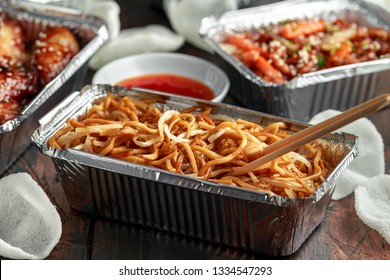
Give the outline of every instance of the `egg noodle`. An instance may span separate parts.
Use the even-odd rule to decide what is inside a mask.
[[[68,119],[65,126],[58,131],[49,139],[48,144],[51,148],[64,149],[71,148],[145,165],[216,182],[264,192],[273,195],[287,196],[292,198],[310,196],[325,179],[327,172],[327,166],[321,158],[322,152],[321,147],[314,142],[301,148],[299,152],[291,152],[243,175],[233,177],[229,173],[236,168],[241,167],[262,155],[264,147],[289,135],[285,122],[276,122],[264,127],[258,124],[241,119],[234,119],[224,115],[212,114],[210,107],[201,105],[188,108],[180,111],[158,109],[155,99],[137,99],[127,96],[123,97],[108,95],[92,106],[85,115],[77,119]]]

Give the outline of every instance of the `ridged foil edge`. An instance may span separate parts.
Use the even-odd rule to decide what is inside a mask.
[[[376,5],[360,0],[347,0],[343,1],[333,0],[291,0],[261,6],[226,12],[218,19],[214,16],[204,18],[199,29],[199,33],[205,42],[220,56],[235,68],[247,79],[261,87],[288,89],[297,89],[320,83],[333,81],[350,77],[378,72],[390,69],[390,58],[386,58],[327,69],[322,70],[306,74],[293,79],[282,85],[278,85],[265,81],[256,75],[243,64],[220,47],[217,37],[219,32],[226,30],[244,30],[252,26],[257,26],[263,24],[276,23],[284,19],[303,18],[307,17],[311,18],[316,17],[332,18],[349,10],[360,13],[361,17],[360,20],[381,26],[390,31],[390,14]]]
[[[67,118],[85,114],[93,101],[108,93],[121,94],[139,94],[156,95],[164,98],[169,107],[173,105],[190,106],[199,103],[210,105],[215,109],[230,112],[235,112],[239,115],[249,115],[253,119],[273,121],[281,120],[302,128],[304,124],[230,105],[206,101],[153,91],[137,90],[130,90],[120,87],[105,85],[87,85],[79,92],[75,92],[40,120],[40,127],[33,132],[32,140],[41,152],[52,157],[116,173],[124,174],[147,180],[151,180],[182,187],[246,200],[266,203],[274,205],[290,207],[296,205],[300,205],[302,200],[307,200],[313,203],[317,202],[326,194],[331,192],[331,188],[342,172],[357,155],[356,136],[350,134],[340,133],[331,134],[323,138],[329,149],[334,149],[334,155],[341,152],[343,159],[335,166],[333,171],[312,197],[301,199],[291,199],[287,197],[273,196],[254,191],[226,185],[219,184],[142,165],[88,153],[72,149],[64,150],[58,150],[47,146],[47,141],[65,122]]]
[[[81,66],[87,62],[92,55],[108,38],[108,30],[104,21],[94,16],[88,15],[74,9],[51,5],[44,5],[23,1],[12,1],[12,4],[0,3],[0,11],[15,15],[33,19],[38,18],[42,21],[64,23],[72,25],[87,26],[96,32],[96,36],[86,45],[80,51],[63,70],[60,74],[56,76],[53,80],[42,89],[19,115],[18,117],[5,123],[0,126],[0,133],[9,132],[18,128],[23,121],[40,108],[42,104],[56,92]]]

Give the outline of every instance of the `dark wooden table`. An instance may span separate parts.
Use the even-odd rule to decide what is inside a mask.
[[[28,172],[45,191],[60,213],[63,229],[61,238],[47,259],[199,259],[275,259],[270,256],[218,245],[163,232],[105,219],[82,213],[70,208],[61,184],[58,179],[54,165],[48,158],[36,150],[34,145],[29,148],[6,173]],[[379,233],[365,225],[357,216],[354,206],[354,194],[346,198],[338,201],[332,201],[330,205],[324,220],[303,245],[296,253],[282,259],[390,259],[390,245],[381,237]],[[122,9],[121,16],[122,28],[137,27],[152,23],[170,25],[161,9],[150,1],[141,1],[117,0]],[[390,110],[386,110],[375,114],[370,117],[383,137],[385,144],[386,174],[390,174],[390,132],[389,128]],[[205,58],[213,62],[213,56],[186,43],[178,52],[185,53]],[[88,83],[94,73],[90,72],[85,83]],[[235,102],[229,95],[224,102]]]

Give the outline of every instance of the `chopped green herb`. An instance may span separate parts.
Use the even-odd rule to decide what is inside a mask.
[[[326,64],[325,59],[323,55],[318,55],[317,58],[317,62],[319,67],[321,68],[325,67]]]
[[[352,41],[348,39],[346,41],[350,48],[351,48],[352,52],[355,52],[356,50],[354,45]]]
[[[368,47],[368,43],[365,39],[364,41],[361,41],[360,44],[360,48],[365,49]]]
[[[285,39],[281,42],[284,43],[287,48],[291,51],[293,52],[298,50],[299,47],[298,44],[295,43],[289,40]]]
[[[282,21],[281,22],[282,25],[286,25],[290,23],[290,20],[287,19]]]
[[[335,32],[339,30],[339,27],[336,25],[327,25],[326,27],[326,31],[330,33]]]
[[[309,42],[308,42],[305,47],[308,52],[310,52],[312,49],[311,43]]]

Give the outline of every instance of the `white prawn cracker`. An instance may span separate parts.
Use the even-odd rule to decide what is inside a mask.
[[[358,216],[363,222],[380,233],[389,244],[390,242],[390,175],[380,175],[366,181],[358,186],[355,190],[355,208]]]
[[[82,0],[84,1],[76,0],[70,0],[66,1],[62,1],[58,4],[68,6],[72,8],[80,10],[88,14],[96,16],[101,18],[105,21],[109,34],[109,39],[115,38],[119,34],[121,26],[120,19],[119,14],[120,16],[120,8],[119,4],[112,0]]]
[[[0,179],[0,255],[13,259],[43,259],[48,256],[54,247],[58,242],[62,232],[62,226],[60,217],[56,209],[40,186],[26,173],[15,173]]]
[[[203,41],[199,34],[199,29],[203,18],[212,15],[216,17],[219,17],[226,12],[236,10],[238,5],[236,0],[185,0],[179,1],[163,0],[163,7],[173,29],[179,34],[183,36],[188,42],[205,51],[212,52],[211,48]]]
[[[348,167],[343,173],[338,180],[332,199],[336,200],[341,199],[353,193],[355,189],[358,185],[375,176],[384,174],[385,169],[384,150],[384,145],[382,137],[373,124],[373,123],[366,118],[362,118],[354,122],[341,128],[340,131],[350,133],[358,136],[358,141],[357,145],[358,149],[358,156]],[[311,124],[315,124],[341,113],[335,110],[327,110],[314,116],[310,122]]]
[[[169,52],[178,50],[184,43],[184,37],[176,34],[166,27],[162,25],[154,24],[153,24],[142,27],[133,28],[122,30],[117,37],[109,41],[98,50],[91,59],[89,64],[90,68],[96,70],[108,63],[117,59],[131,55],[152,52]]]

